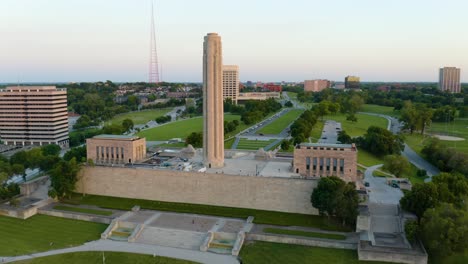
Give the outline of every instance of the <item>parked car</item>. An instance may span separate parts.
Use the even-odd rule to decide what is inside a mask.
[[[364,185],[365,187],[369,187],[370,185],[370,183],[369,182],[365,182]]]

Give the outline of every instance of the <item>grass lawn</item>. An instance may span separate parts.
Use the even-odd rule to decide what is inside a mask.
[[[362,114],[356,114],[358,121],[356,122],[346,121],[346,115],[342,114],[337,114],[335,115],[329,115],[324,117],[324,120],[334,120],[342,123],[342,129],[346,131],[351,137],[355,137],[364,135],[370,126],[376,126],[381,127],[387,129],[388,120],[381,117]]]
[[[287,92],[287,94],[289,98],[295,100],[293,99],[297,99],[297,93],[293,92]]]
[[[278,118],[269,124],[258,131],[257,132],[257,133],[270,134],[275,134],[275,135],[280,133],[290,124],[302,114],[303,110],[295,109],[292,110]]]
[[[116,116],[109,121],[108,120],[108,124],[122,124],[123,120],[128,118],[132,120],[135,124],[144,124],[152,120],[155,120],[155,118],[166,115],[166,114],[172,110],[172,108],[168,108],[166,109],[154,109],[138,111],[121,114]]]
[[[320,121],[319,119],[316,124],[314,126],[311,132],[311,138],[314,143],[318,141],[321,138],[322,130],[323,132],[324,122]]]
[[[394,108],[392,107],[386,106],[382,106],[370,104],[364,104],[361,110],[359,111],[364,112],[365,112],[381,114],[397,117],[399,117],[400,114],[399,111],[394,111]]]
[[[468,263],[468,249],[463,253],[457,253],[452,255],[448,257],[444,257],[440,258],[429,257],[429,259],[428,263],[431,264],[437,264],[441,263],[446,264],[464,264]]]
[[[297,236],[309,237],[320,238],[330,239],[341,240],[345,240],[346,236],[338,234],[321,233],[304,231],[298,230],[294,230],[275,228],[264,228],[262,232],[276,234],[281,234]]]
[[[249,216],[255,216],[254,223],[263,224],[268,224],[286,226],[299,226],[314,227],[332,231],[351,231],[347,228],[343,227],[338,223],[329,220],[325,217],[314,215],[299,214],[240,208],[214,206],[208,205],[191,204],[144,200],[104,196],[90,195],[83,196],[80,194],[74,194],[73,198],[70,202],[74,204],[85,204],[98,206],[104,208],[126,210],[130,210],[133,206],[137,205],[145,209],[177,212],[184,213],[193,213],[205,215],[209,215],[239,218],[246,218]]]
[[[153,263],[162,264],[191,264],[196,262],[187,261],[157,256],[137,254],[132,253],[114,252],[77,252],[75,253],[70,253],[50,256],[14,262],[16,264],[60,264],[64,263],[81,264],[104,264],[103,257],[104,254],[106,264],[155,264]]]
[[[68,206],[56,205],[58,206],[54,206],[53,209],[58,210],[74,212],[91,214],[98,215],[109,216],[113,214],[113,212],[111,211],[104,210],[100,210],[84,208],[72,207]]]
[[[194,117],[196,118],[187,119],[173,122],[160,126],[142,131],[136,134],[141,137],[146,137],[146,141],[161,141],[168,140],[174,138],[180,138],[184,139],[193,132],[203,132],[203,117]],[[240,120],[240,115],[224,114],[224,121]],[[235,134],[242,130],[246,128],[246,125],[241,122],[235,131],[230,133],[224,136],[228,137],[232,134]]]
[[[234,142],[236,138],[234,137],[230,139],[225,141],[224,144],[225,149],[231,149]]]
[[[427,133],[433,134],[448,135],[463,138],[466,140],[462,141],[441,141],[449,147],[454,148],[459,151],[468,154],[468,120],[456,119],[452,122],[447,124],[442,122],[433,122],[430,127],[427,131]]]
[[[286,244],[274,243],[257,241],[245,244],[240,253],[240,255],[244,264],[301,264],[305,263],[324,264],[362,264],[366,263],[373,264],[382,264],[385,262],[367,262],[359,261],[356,250],[335,249],[331,248],[312,247]]]
[[[358,163],[368,167],[384,163],[383,159],[380,158],[372,154],[361,148],[359,148],[358,151]]]
[[[103,224],[67,219],[43,215],[37,215],[25,220],[1,216],[0,217],[0,256],[11,256],[27,254],[80,245],[88,241],[99,239],[102,232],[106,229],[107,225]]]
[[[237,146],[237,149],[254,150],[258,150],[259,148],[263,148],[276,141],[275,139],[265,140],[249,140],[245,138],[241,138]]]

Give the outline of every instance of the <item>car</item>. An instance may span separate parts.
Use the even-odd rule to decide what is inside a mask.
[[[365,187],[369,187],[370,185],[370,183],[369,182],[365,182],[364,185]]]
[[[321,138],[326,140],[327,138],[328,137],[323,137]]]
[[[393,183],[392,182],[391,187],[395,188],[399,188],[399,185],[397,183]]]
[[[264,136],[264,134],[263,133],[259,133],[260,136]]]

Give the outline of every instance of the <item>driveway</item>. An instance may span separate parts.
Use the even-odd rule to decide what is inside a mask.
[[[377,165],[368,168],[365,172],[365,176],[364,181],[369,182],[369,187],[365,188],[370,191],[369,196],[369,202],[372,203],[385,204],[389,204],[398,205],[400,200],[403,196],[402,191],[398,188],[394,188],[386,184],[386,179],[383,177],[373,177],[373,171],[381,167],[382,165],[383,164]]]

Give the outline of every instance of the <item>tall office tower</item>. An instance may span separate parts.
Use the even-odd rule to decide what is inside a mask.
[[[330,88],[331,84],[330,81],[326,80],[305,80],[304,83],[304,91],[307,92],[319,92],[327,88]]]
[[[452,93],[460,93],[461,91],[460,74],[460,69],[455,67],[443,67],[445,68],[440,68],[439,73],[439,89],[443,91],[448,91]]]
[[[239,67],[236,65],[223,65],[223,100],[227,98],[231,98],[234,104],[237,104],[237,100],[239,93]]]
[[[32,145],[39,146],[50,144],[56,144],[63,147],[69,145],[68,128],[67,95],[66,89],[53,86],[17,86],[15,87],[8,87],[4,90],[0,90],[0,137],[3,142],[8,145],[28,146]]]
[[[223,83],[222,50],[221,37],[216,33],[210,33],[204,37],[203,54],[203,116],[204,120],[203,143],[203,156],[205,165],[210,168],[220,168],[224,166],[224,127],[223,104]]]
[[[349,76],[345,77],[345,88],[348,89],[359,89],[360,87],[360,78],[355,76]]]

